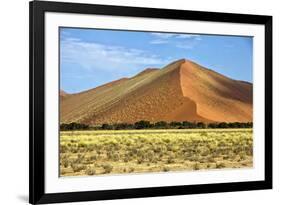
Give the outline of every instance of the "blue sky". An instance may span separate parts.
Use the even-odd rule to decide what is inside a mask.
[[[135,75],[146,68],[161,68],[167,64],[176,60],[184,58],[191,60],[205,67],[209,68],[229,77],[234,79],[252,82],[252,65],[253,41],[252,37],[188,34],[145,32],[123,31],[70,28],[60,28],[60,85],[63,90],[69,93],[75,93],[96,87],[105,83],[125,77],[131,77]]]

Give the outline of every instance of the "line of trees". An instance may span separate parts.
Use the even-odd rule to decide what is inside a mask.
[[[105,123],[101,125],[97,126],[90,127],[89,125],[78,123],[72,122],[74,123],[65,124],[65,123],[60,125],[60,129],[63,130],[86,130],[90,129],[101,130],[120,130],[141,129],[193,129],[198,128],[196,129],[215,128],[252,128],[254,123],[250,122],[223,122],[215,123],[193,122],[187,122],[189,121],[177,122],[175,121],[171,122],[161,121],[154,123],[149,122],[149,121],[142,120],[140,121],[133,123],[135,124],[125,123],[119,123],[109,124]]]
[[[60,124],[60,129],[61,131],[76,130],[86,130],[90,129],[90,126],[85,124],[73,122],[68,124],[66,123]]]

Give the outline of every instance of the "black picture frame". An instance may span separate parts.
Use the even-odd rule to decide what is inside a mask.
[[[30,71],[29,75],[30,79],[30,84],[29,88],[30,96],[29,120],[30,126],[29,130],[30,134],[29,153],[30,151],[29,164],[29,202],[32,204],[38,204],[64,202],[84,201],[114,199],[145,197],[191,194],[223,192],[251,190],[272,189],[272,17],[270,16],[222,13],[193,11],[147,8],[128,7],[120,6],[111,6],[87,4],[69,3],[38,1],[32,1],[29,6],[30,16],[30,40]],[[45,167],[44,163],[45,147],[44,142],[45,124],[45,75],[44,64],[45,60],[44,45],[44,32],[45,18],[44,16],[46,12],[78,13],[83,14],[91,14],[119,16],[146,17],[168,19],[175,19],[234,23],[257,24],[264,25],[265,29],[265,123],[265,145],[265,180],[261,181],[255,181],[227,183],[190,185],[159,187],[110,190],[102,191],[86,191],[66,193],[52,193],[50,194],[45,192]]]

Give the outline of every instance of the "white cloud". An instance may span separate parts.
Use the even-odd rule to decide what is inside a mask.
[[[176,47],[178,48],[187,49],[191,49],[195,46],[194,45],[186,44],[177,44]]]
[[[177,36],[179,34],[165,33],[151,33],[151,35],[159,38],[166,39]]]
[[[163,39],[173,38],[184,39],[192,39],[190,38],[198,39],[202,36],[201,35],[195,34],[184,34],[168,33],[151,33],[152,36],[157,37]]]
[[[151,34],[155,39],[150,42],[150,44],[166,44],[173,45],[178,48],[187,49],[191,49],[197,45],[199,41],[201,41],[202,40],[201,35],[195,34],[183,34],[165,33],[151,33]]]
[[[160,39],[155,39],[157,40],[150,41],[150,44],[165,44],[169,43],[169,41]]]
[[[190,38],[199,39],[200,37],[200,35],[194,34],[179,34],[175,37],[181,39],[192,39]]]
[[[163,65],[169,62],[167,59],[163,59],[158,56],[154,54],[151,54],[146,51],[118,46],[107,45],[94,42],[85,42],[80,39],[76,38],[67,38],[61,41],[61,56],[62,62],[70,63],[79,65],[88,70],[93,70],[97,69],[107,71],[113,71],[117,69],[124,69],[122,70],[131,69],[139,69],[139,67],[143,67],[148,65],[155,66]]]

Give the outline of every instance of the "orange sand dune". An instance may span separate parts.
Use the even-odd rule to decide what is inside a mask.
[[[63,99],[64,101],[66,97],[70,95],[69,94],[62,90],[60,90],[59,95],[62,102]]]
[[[188,97],[197,103],[197,113],[201,116],[214,121],[218,121],[233,122],[235,121],[244,122],[252,121],[252,86],[251,84],[233,80],[228,78],[213,71],[205,69],[198,65],[194,63],[189,61],[185,61],[180,67],[180,78],[182,91],[184,96]]]
[[[148,120],[152,122],[161,121],[197,121],[208,122],[215,121],[220,122],[222,121],[231,122],[235,121],[244,122],[252,121],[252,84],[240,81],[233,80],[208,69],[204,68],[193,62],[185,60],[178,60],[168,65],[161,69],[146,69],[135,76],[131,78],[124,78],[98,87],[84,92],[70,95],[60,102],[60,111],[61,123],[77,122],[91,124],[113,123],[122,122],[133,123],[140,120]]]

